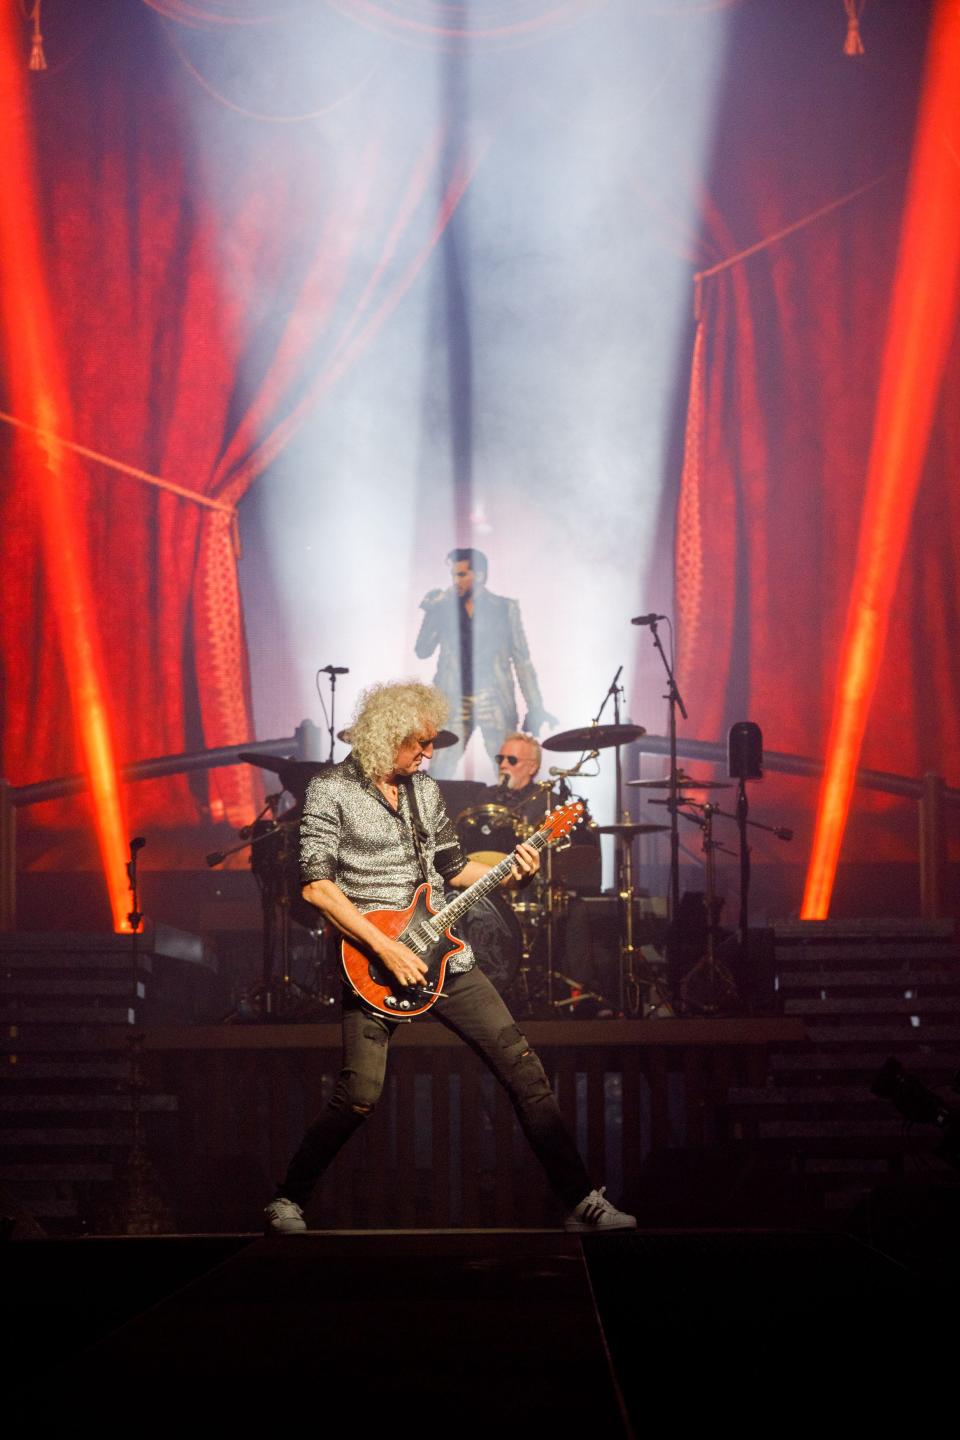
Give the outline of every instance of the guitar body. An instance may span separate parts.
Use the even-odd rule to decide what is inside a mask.
[[[411,1020],[429,1010],[441,996],[450,957],[467,947],[450,929],[464,913],[509,876],[514,858],[509,854],[438,912],[432,908],[430,883],[421,883],[407,909],[366,912],[365,917],[383,934],[404,944],[425,963],[428,973],[424,984],[402,987],[376,957],[346,937],[340,942],[343,973],[359,999],[372,1011],[394,1021]],[[576,801],[549,813],[540,828],[525,842],[539,850],[563,837],[580,821],[584,806]]]
[[[435,913],[431,901],[431,888],[428,882],[419,886],[409,907],[404,910],[384,910],[365,913],[365,918],[385,935],[408,946],[428,967],[428,978],[422,986],[401,986],[375,957],[345,937],[341,944],[342,965],[347,980],[362,1002],[375,1012],[391,1020],[409,1020],[421,1015],[431,1008],[440,997],[449,959],[466,945],[450,932],[430,922]]]

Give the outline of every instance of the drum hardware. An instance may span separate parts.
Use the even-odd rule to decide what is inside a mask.
[[[523,889],[504,891],[501,898],[514,916],[519,930],[520,958],[510,1000],[520,1018],[555,1016],[557,1004],[567,1005],[567,998],[557,994],[556,965],[562,963],[563,926],[572,896],[581,886],[600,891],[599,846],[576,845],[568,838],[547,849],[541,869],[533,883]],[[468,805],[457,814],[455,824],[466,857],[487,864],[497,863],[534,829],[522,813],[505,804],[509,791],[501,789],[483,804]],[[555,779],[537,780],[530,796],[540,795],[548,810],[557,804]]]
[[[337,1001],[333,979],[336,962],[319,915],[300,895],[298,857],[299,803],[277,818],[280,794],[268,797],[267,805],[252,824],[241,829],[239,843],[221,852],[210,853],[205,859],[212,869],[231,855],[249,849],[251,871],[260,889],[262,914],[262,960],[260,981],[241,1000],[232,1018],[252,1018],[269,1021],[304,1018],[304,1006],[311,1015],[316,1009],[332,1007]],[[327,763],[299,762],[247,752],[239,758],[279,773],[285,788],[293,795],[299,788],[304,794],[309,777],[328,768]],[[295,921],[311,935],[313,987],[297,984],[292,975],[293,948],[291,925]]]
[[[602,1006],[607,1003],[603,995],[594,991],[581,988],[580,982],[557,971],[554,978],[567,986],[571,992],[569,996],[553,1002],[553,1009],[569,1008],[573,1012],[575,1007],[585,1002],[593,1001]]]
[[[677,811],[677,815],[700,827],[705,864],[706,952],[680,981],[679,996],[683,1009],[716,1013],[739,999],[735,981],[730,971],[717,957],[716,950],[718,899],[716,892],[715,858],[717,851],[730,852],[713,837],[713,819],[720,809],[710,804],[687,800],[681,802],[689,808]]]
[[[622,806],[622,780],[621,747],[642,737],[646,732],[645,727],[620,722],[620,700],[622,692],[619,682],[623,668],[621,664],[606,692],[598,712],[588,726],[562,732],[541,742],[544,749],[554,751],[582,751],[581,760],[571,770],[559,772],[564,776],[577,773],[587,758],[593,758],[600,749],[616,748],[615,774],[616,815],[630,820]],[[615,834],[618,846],[618,892],[623,901],[620,975],[618,1002],[619,1013],[624,1013],[628,1007],[628,977],[633,975],[632,901],[633,895],[631,846],[633,835],[627,837],[619,828],[606,832]],[[612,724],[600,724],[603,713],[612,698],[615,718]],[[548,962],[548,1005],[553,1007],[552,980],[552,952]],[[639,1006],[639,994],[630,981],[631,1013],[637,1013]]]
[[[633,940],[633,897],[632,842],[638,832],[630,823],[630,816],[623,807],[623,783],[621,747],[642,737],[646,732],[644,727],[620,721],[620,702],[623,691],[619,683],[624,665],[620,665],[607,689],[599,710],[588,726],[560,733],[543,741],[543,748],[550,750],[567,750],[594,751],[606,748],[615,748],[615,814],[617,818],[614,828],[600,826],[600,833],[613,833],[617,844],[617,892],[621,902],[621,932],[618,1005],[619,1013],[640,1014],[640,990],[642,982],[635,969],[635,952]],[[612,724],[600,724],[603,713],[612,698],[615,719]],[[671,767],[676,770],[675,755]]]
[[[667,825],[623,821],[614,824],[597,827],[598,833],[616,835],[631,841],[636,835],[666,832],[671,828]]]
[[[624,909],[624,935],[621,947],[625,1007],[631,1015],[642,1014],[645,1019],[656,1013],[665,1002],[658,987],[657,977],[646,966],[638,967],[637,956],[641,951],[634,944],[634,902],[636,895],[632,880],[632,842],[639,835],[668,832],[670,827],[658,824],[625,820],[614,824],[598,827],[599,833],[617,836],[623,848],[623,883],[619,893]]]
[[[534,996],[533,973],[533,951],[548,907],[541,873],[531,886],[521,891],[504,891],[497,898],[511,917],[516,930],[515,942],[519,953],[508,978],[499,985],[493,974],[488,975],[498,989],[511,989],[518,1014],[528,1015]],[[466,807],[457,817],[455,826],[467,859],[491,866],[499,863],[536,829],[526,819],[499,800]],[[482,912],[480,921],[475,923],[478,962],[486,974],[492,961],[486,962],[482,952],[496,937],[502,947],[503,937],[494,936],[492,923],[485,923]],[[550,865],[550,849],[546,853],[546,865]]]

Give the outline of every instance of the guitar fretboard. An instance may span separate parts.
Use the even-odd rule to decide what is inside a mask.
[[[513,858],[512,854],[506,857],[431,918],[431,926],[439,931],[450,927],[475,904],[498,886],[511,873]],[[545,849],[549,842],[549,832],[545,830],[538,830],[525,842],[538,850]]]

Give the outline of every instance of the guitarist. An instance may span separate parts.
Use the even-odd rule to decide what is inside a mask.
[[[465,889],[490,868],[464,858],[436,782],[420,770],[447,715],[447,702],[437,689],[414,682],[374,686],[362,696],[351,730],[353,752],[345,761],[312,778],[306,794],[301,825],[302,896],[349,939],[368,948],[401,986],[421,984],[427,968],[413,951],[384,934],[364,916],[364,911],[407,908],[418,885],[429,880],[438,909],[447,888]],[[492,984],[476,966],[468,946],[451,957],[441,998],[432,1013],[473,1047],[508,1092],[522,1128],[567,1212],[566,1228],[580,1231],[634,1228],[636,1219],[617,1210],[595,1189],[563,1121],[543,1067]],[[396,1023],[367,1007],[345,986],[343,1010],[343,1068],[329,1103],[308,1129],[265,1215],[267,1233],[290,1234],[306,1230],[302,1210],[327,1166],[376,1105],[383,1087],[388,1046]],[[539,868],[539,853],[530,845],[521,845],[505,885],[528,884]]]

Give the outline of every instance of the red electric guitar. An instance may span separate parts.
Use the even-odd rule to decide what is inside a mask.
[[[428,966],[428,975],[421,985],[402,986],[372,954],[352,940],[344,938],[341,945],[342,965],[346,978],[361,1001],[373,1011],[392,1020],[409,1020],[429,1010],[441,997],[448,961],[466,946],[449,928],[469,909],[498,886],[511,873],[513,855],[504,858],[437,913],[432,907],[430,883],[420,884],[409,907],[404,910],[384,910],[369,912],[364,916],[382,932],[409,947]],[[548,814],[540,828],[525,842],[540,850],[566,836],[580,820],[585,806],[575,801]]]

